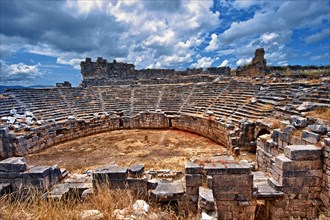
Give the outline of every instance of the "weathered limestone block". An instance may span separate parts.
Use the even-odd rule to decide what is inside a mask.
[[[12,192],[12,188],[10,183],[0,183],[0,196],[4,195],[5,194],[11,193]]]
[[[287,125],[283,130],[284,133],[290,135],[296,130],[297,130],[294,126],[290,125]]]
[[[27,168],[27,166],[26,161],[24,157],[13,157],[0,161],[0,171],[7,172],[22,172],[26,170]]]
[[[183,181],[179,180],[171,182],[159,182],[157,186],[154,190],[151,190],[150,195],[151,199],[155,200],[156,201],[174,201],[180,199],[185,193],[185,187],[183,183]]]
[[[13,189],[17,189],[22,187],[23,183],[23,181],[22,176],[23,178],[22,172],[4,172],[0,171],[0,183],[9,183]]]
[[[314,203],[320,198],[321,184],[323,176],[322,165],[322,149],[312,145],[293,145],[289,146],[286,146],[284,150],[284,154],[277,155],[275,159],[275,163],[270,166],[269,171],[271,178],[267,181],[273,188],[280,189],[284,194],[284,200],[267,201],[269,209],[269,219],[284,219],[294,215],[297,217],[311,219],[316,217],[318,206],[320,206]]]
[[[188,174],[201,174],[203,171],[203,167],[196,163],[188,161],[188,162],[185,163],[185,173]]]
[[[36,166],[38,167],[33,167],[27,171],[23,173],[23,184],[26,186],[30,186],[37,187],[43,189],[47,189],[52,184],[51,179],[51,172],[53,171],[52,167],[48,166]]]
[[[134,177],[141,177],[143,175],[144,171],[144,164],[134,164],[136,165],[131,165],[128,170],[130,175],[132,175]]]
[[[135,195],[140,196],[147,196],[148,187],[148,183],[146,178],[134,178],[128,177],[127,180],[127,188],[133,192],[134,192]]]
[[[126,182],[128,175],[128,170],[127,168],[123,168],[116,165],[111,165],[107,166],[95,169],[92,176],[93,180],[93,184],[94,188],[98,188],[99,186],[104,184],[109,186],[112,189],[125,189],[127,181]]]
[[[277,167],[282,170],[315,170],[322,169],[322,162],[320,158],[319,159],[311,160],[302,160],[298,161],[296,160],[292,160],[287,157],[283,154],[281,154],[276,156],[275,161]]]
[[[315,160],[320,159],[322,153],[322,149],[313,145],[289,145],[284,148],[284,155],[290,159],[299,161],[300,160]]]
[[[251,167],[247,165],[235,163],[222,163],[224,164],[217,162],[219,163],[206,163],[204,166],[204,170],[205,170],[207,175],[217,175],[236,174],[249,174],[251,171]]]
[[[307,119],[302,117],[293,115],[292,117],[291,115],[290,121],[291,125],[294,125],[292,126],[303,128],[307,126]]]
[[[320,137],[322,137],[318,134],[304,130],[302,133],[302,140],[303,140],[309,143],[314,144],[320,141]]]
[[[80,182],[70,183],[65,182],[57,185],[50,191],[46,193],[45,193],[44,197],[48,199],[55,200],[59,200],[69,198],[74,198],[79,197],[77,198],[82,198],[84,193],[92,187],[90,183],[84,183]]]
[[[277,143],[278,141],[279,135],[281,131],[278,129],[274,129],[272,133],[272,136],[271,136],[274,142]]]
[[[324,143],[326,146],[330,146],[330,138],[324,138]],[[329,150],[330,152],[330,149]]]
[[[199,187],[202,183],[202,179],[200,174],[186,174],[185,177],[186,182],[186,186],[193,187]]]
[[[199,189],[199,194],[198,205],[199,209],[204,209],[208,211],[215,211],[216,209],[216,203],[213,194],[212,189],[208,189],[200,186]]]
[[[319,122],[317,123],[316,123],[312,125],[308,126],[312,131],[320,134],[326,134],[328,130],[328,128],[324,123],[320,122]]]

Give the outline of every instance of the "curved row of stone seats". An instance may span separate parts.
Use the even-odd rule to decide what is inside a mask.
[[[162,78],[146,79],[142,79],[138,80],[138,83],[143,84],[184,84],[189,83],[208,82],[212,82],[215,78],[214,76],[206,75],[199,75],[195,76],[189,76],[173,78]]]
[[[15,98],[8,96],[1,95],[0,108],[0,115],[3,116],[9,116],[12,114],[10,113],[13,108],[17,110],[19,114],[20,113],[23,113],[28,110],[22,106]]]
[[[53,88],[49,89],[13,89],[8,91],[7,93],[16,99],[18,103],[20,103],[22,107],[24,107],[28,110],[32,112],[37,119],[47,120],[52,119],[58,120],[63,119],[67,117],[71,114],[70,110],[67,105],[64,101],[59,89]]]
[[[203,114],[214,101],[221,93],[224,89],[225,89],[226,85],[225,83],[207,83],[203,84],[196,84],[192,89],[188,98],[184,104],[181,109],[181,112],[187,113],[198,114]]]
[[[133,88],[132,99],[132,109],[131,110],[133,115],[137,114],[143,111],[150,110],[156,110],[158,101],[159,101],[161,90],[160,90],[158,85],[152,85],[148,86],[142,86]]]
[[[95,91],[99,93],[100,98],[103,103],[103,110],[110,113],[113,112],[117,113],[121,113],[124,115],[129,115],[130,113],[131,106],[132,88],[131,86],[113,86],[111,87],[95,87]]]
[[[151,85],[109,86],[104,87],[70,88],[32,89],[13,89],[8,91],[1,99],[1,116],[7,116],[12,108],[18,110],[31,111],[37,120],[48,120],[53,119],[57,120],[66,119],[70,116],[81,117],[92,117],[94,113],[104,112],[121,114],[127,116],[135,115],[142,111],[150,110],[154,111],[158,109],[165,112],[172,112],[202,115],[208,111],[212,111],[216,117],[224,119],[230,118],[233,122],[239,122],[242,118],[259,119],[268,115],[274,110],[269,105],[275,106],[278,111],[285,111],[291,115],[301,113],[295,109],[305,101],[309,101],[324,104],[330,106],[329,86],[325,85],[308,85],[304,86],[300,83],[278,83],[254,84],[250,82],[225,81],[227,82],[177,84]]]
[[[291,83],[271,83],[263,85],[257,95],[258,101],[267,104],[271,104],[276,106],[276,110],[282,114],[287,115],[288,118],[291,115],[299,115],[300,113],[296,108],[305,102],[318,103],[321,105],[330,107],[330,89],[329,85],[325,84],[313,84]]]
[[[159,105],[159,109],[166,112],[179,112],[180,109],[185,100],[187,99],[193,86],[191,85],[193,84],[189,84],[185,85],[168,85],[164,86],[161,94]]]
[[[252,118],[252,115],[247,115],[240,113],[240,109],[249,102],[249,101],[255,94],[258,91],[259,87],[250,83],[244,82],[238,82],[234,81],[229,83],[225,90],[215,99],[212,105],[207,109],[213,112],[217,116],[225,119],[227,116],[231,121],[237,122],[243,118]]]
[[[97,79],[99,80],[91,79],[84,79],[81,85],[84,87],[89,86],[108,86],[129,85],[141,84],[145,85],[164,84],[180,84],[204,82],[211,82],[216,79],[216,77],[211,75],[197,75],[193,76],[178,77],[168,78],[162,78],[140,79],[127,79],[123,80],[113,79]]]
[[[99,98],[95,93],[94,89],[90,88],[66,88],[64,89],[60,89],[60,91],[63,96],[63,98],[68,107],[73,115],[83,118],[89,115],[93,115],[93,114],[98,112],[102,112],[102,106],[101,102]]]
[[[293,101],[294,104],[301,104],[304,102],[315,102],[327,104],[330,104],[330,88],[329,86],[321,85],[323,86],[317,85],[309,85],[308,87],[304,86],[299,87],[300,91],[298,91],[296,97]]]

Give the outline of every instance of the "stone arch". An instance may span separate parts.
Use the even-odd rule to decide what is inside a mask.
[[[270,134],[271,133],[270,130],[264,127],[261,128],[257,129],[256,130],[255,135],[255,139],[256,139],[262,135],[266,134]]]

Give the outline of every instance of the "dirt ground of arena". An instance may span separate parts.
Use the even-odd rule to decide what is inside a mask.
[[[28,165],[51,165],[55,164],[72,172],[81,173],[99,166],[115,163],[121,166],[128,166],[134,164],[145,164],[145,169],[168,169],[182,171],[184,170],[184,163],[195,156],[213,156],[226,154],[227,150],[226,148],[208,139],[195,134],[185,132],[177,130],[141,130],[136,129],[132,130],[118,130],[89,136],[81,138],[51,147],[39,153],[32,154],[26,157]],[[244,154],[237,159],[249,159],[252,157]]]

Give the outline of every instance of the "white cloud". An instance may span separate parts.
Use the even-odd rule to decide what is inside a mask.
[[[230,66],[229,61],[228,60],[224,60],[219,66],[219,67],[223,67]]]
[[[147,1],[117,1],[119,2],[109,1],[107,8],[107,13],[115,18],[116,21],[125,25],[125,33],[123,33],[119,42],[123,41],[123,45],[129,45],[127,59],[123,59],[127,62],[132,62],[136,64],[137,68],[154,67],[161,67],[180,68],[180,66],[192,61],[197,54],[196,49],[203,41],[205,35],[216,28],[219,24],[219,12],[213,12],[209,9],[214,5],[212,1],[173,1],[171,3],[160,1],[155,1],[153,5]],[[139,59],[143,56],[143,60]],[[135,62],[138,60],[142,62]]]
[[[242,58],[240,59],[236,62],[237,67],[238,66],[241,66],[252,62],[252,58]]]
[[[167,30],[161,35],[156,35],[158,34],[152,35],[145,40],[144,44],[147,46],[154,46],[154,45],[158,46],[162,46],[171,45],[172,44],[174,40],[175,34],[172,30]]]
[[[104,4],[103,0],[95,0],[91,1],[81,0],[67,0],[66,2],[68,7],[77,10],[79,14],[86,14],[93,10],[97,9],[100,10],[104,5]]]
[[[235,0],[234,3],[235,6],[239,8],[246,9],[247,9],[252,6],[255,5],[262,3],[260,2],[262,1],[250,0]]]
[[[209,45],[204,49],[207,51],[213,51],[217,49],[218,49],[218,37],[214,32],[211,36],[211,42],[210,40]]]
[[[210,57],[204,57],[200,58],[197,62],[198,63],[194,63],[190,66],[193,68],[202,68],[211,67],[213,62],[215,62],[213,61],[215,60]]]
[[[205,37],[220,25],[219,12],[212,10],[213,0],[197,1],[183,1],[179,0],[163,1],[145,1],[141,0],[117,1],[99,0],[95,1],[75,0],[67,0],[65,4],[59,1],[50,1],[49,7],[43,8],[38,7],[38,2],[28,2],[24,1],[20,4],[5,4],[6,7],[11,8],[10,13],[5,10],[4,17],[9,17],[13,14],[20,15],[12,19],[1,19],[4,29],[0,32],[8,38],[0,45],[8,45],[12,48],[13,44],[8,39],[14,37],[12,33],[23,38],[24,43],[20,44],[15,51],[26,50],[31,53],[55,57],[59,63],[77,66],[72,60],[82,57],[90,57],[94,59],[99,56],[105,57],[109,60],[116,59],[124,62],[135,63],[137,68],[141,68],[158,63],[158,66],[174,68],[179,68],[196,59],[199,52],[199,47],[203,42]],[[3,54],[11,54],[9,48],[2,47]],[[33,17],[28,13],[19,13],[23,10],[27,12],[33,11]],[[52,16],[52,23],[47,19]],[[18,21],[25,21],[24,26]]]
[[[314,61],[316,61],[320,60],[325,59],[329,60],[330,58],[330,54],[328,53],[324,53],[326,54],[316,55],[311,57],[310,59]]]
[[[322,31],[310,36],[306,38],[305,37],[305,42],[308,44],[315,43],[328,37],[329,40],[330,36],[330,29],[328,28]]]
[[[39,69],[40,65],[40,63],[39,63],[35,65],[28,65],[23,63],[11,64],[9,65],[2,60],[0,60],[1,74],[0,72],[1,83],[8,84],[18,83],[22,83],[29,84],[27,83],[31,80],[37,79],[35,78],[40,77],[45,74]]]
[[[266,6],[267,10],[261,10],[257,11],[252,18],[244,21],[234,22],[231,24],[230,28],[224,31],[220,36],[221,41],[225,44],[229,44],[235,42],[240,39],[262,34],[265,33],[276,33],[280,31],[288,31],[292,29],[298,29],[304,27],[313,27],[313,25],[322,21],[322,19],[327,19],[328,9],[328,1],[278,1],[276,5]]]
[[[220,56],[232,54],[235,52],[235,49],[226,49],[224,50],[218,50],[216,53]]]
[[[56,61],[57,64],[68,65],[69,65],[75,68],[76,69],[80,69],[80,64],[83,59],[80,58],[66,59],[59,57],[58,57]]]
[[[277,39],[279,36],[277,33],[266,33],[262,35],[261,38],[262,42],[267,43],[268,43]]]

